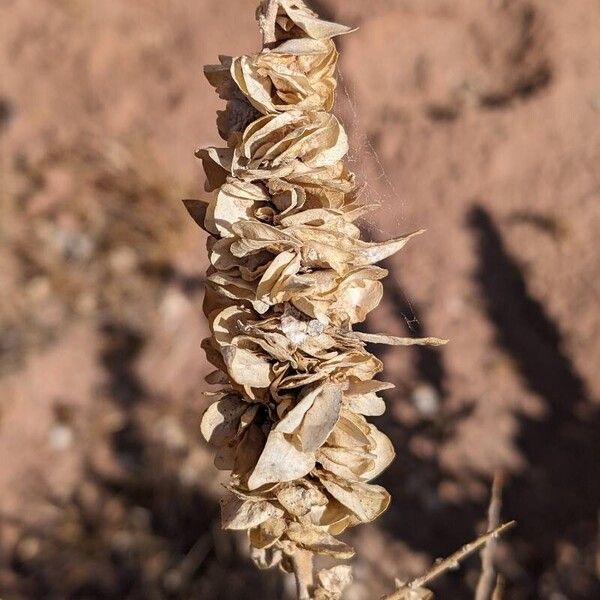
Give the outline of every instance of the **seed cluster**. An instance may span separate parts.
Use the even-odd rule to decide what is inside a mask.
[[[354,549],[335,537],[347,528],[376,519],[388,506],[391,498],[385,488],[371,483],[395,458],[392,443],[366,417],[382,415],[386,406],[377,393],[394,386],[374,379],[383,364],[365,348],[368,342],[400,345],[444,343],[436,338],[410,339],[354,332],[352,328],[380,303],[386,270],[375,264],[401,249],[415,233],[382,243],[363,241],[356,220],[372,208],[361,205],[355,178],[344,162],[349,143],[341,122],[329,112],[334,103],[338,54],[332,38],[352,29],[320,19],[299,0],[278,0],[273,43],[254,56],[221,57],[219,65],[205,67],[205,75],[228,106],[218,116],[218,130],[227,145],[197,150],[207,176],[206,190],[213,193],[209,202],[190,202],[187,209],[210,235],[208,245],[210,263],[204,307],[212,335],[203,344],[209,362],[217,368],[206,380],[220,386],[219,399],[208,408],[202,420],[202,434],[216,450],[215,466],[232,472],[227,495],[222,501],[222,522],[226,529],[247,530],[255,561],[263,569],[277,564],[289,572],[293,556],[302,551],[344,559],[352,557]],[[340,566],[320,572],[313,596],[325,600],[338,599],[350,576],[348,567]]]

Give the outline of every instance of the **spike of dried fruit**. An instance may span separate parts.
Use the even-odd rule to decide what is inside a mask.
[[[381,301],[386,270],[374,265],[398,251],[420,231],[383,243],[364,242],[354,221],[370,209],[359,205],[354,175],[345,166],[348,140],[342,124],[330,112],[336,87],[337,50],[331,38],[352,31],[348,27],[319,19],[301,0],[263,0],[258,17],[269,41],[259,54],[220,58],[220,65],[205,67],[205,75],[228,106],[218,117],[218,129],[228,146],[200,149],[196,153],[203,163],[211,197],[207,202],[185,201],[190,214],[209,234],[208,248],[210,263],[204,307],[212,335],[202,343],[209,361],[217,368],[206,380],[221,386],[222,396],[207,409],[201,427],[203,436],[216,450],[215,466],[232,472],[228,494],[222,501],[223,528],[247,531],[254,559],[261,569],[279,565],[287,571],[312,552],[342,559],[352,557],[354,550],[334,537],[349,527],[376,519],[389,506],[390,496],[383,487],[369,483],[393,461],[395,451],[389,439],[365,418],[384,413],[384,401],[376,394],[393,386],[373,379],[382,369],[381,362],[364,348],[368,342],[398,345],[446,343],[436,338],[410,339],[353,332],[352,325],[362,321]],[[322,600],[337,600],[351,578],[349,567],[342,565],[319,572],[315,583],[301,589]]]

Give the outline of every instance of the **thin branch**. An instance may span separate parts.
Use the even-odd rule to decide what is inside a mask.
[[[206,533],[199,538],[190,550],[177,566],[167,572],[166,577],[166,583],[173,589],[180,589],[190,578],[205,560],[213,547],[213,540],[210,533]]]
[[[449,570],[456,569],[461,561],[504,533],[516,525],[516,521],[510,521],[493,529],[480,537],[475,541],[464,546],[447,558],[438,562],[424,575],[404,585],[391,594],[385,597],[384,600],[429,600],[433,597],[432,593],[423,587]],[[493,600],[501,600],[501,595],[498,598],[494,597]],[[502,586],[500,583],[500,594],[502,590]]]
[[[482,568],[475,595],[475,600],[490,600],[494,592],[494,588],[496,581],[496,577],[493,558],[496,545],[496,540],[492,539],[481,551],[481,558]],[[496,473],[493,481],[489,507],[488,510],[488,531],[495,529],[500,524],[500,516],[502,504],[502,493],[503,481],[500,473]]]
[[[258,19],[260,28],[263,36],[263,46],[268,47],[276,42],[276,20],[279,7],[279,0],[265,0],[261,7],[261,12]]]
[[[491,600],[503,600],[504,598],[505,582],[504,578],[499,574],[496,581],[496,586],[493,593]]]
[[[298,600],[310,600],[314,580],[313,579],[313,554],[310,552],[302,550],[298,550],[291,558],[296,582]]]
[[[418,588],[423,587],[444,573],[448,570],[455,569],[461,561],[484,546],[491,540],[496,538],[511,528],[516,524],[515,520],[502,525],[491,531],[483,535],[475,541],[467,544],[447,558],[434,565],[430,571],[421,577],[414,580],[408,584],[408,588]]]

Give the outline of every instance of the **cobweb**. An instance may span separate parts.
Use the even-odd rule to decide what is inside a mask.
[[[359,200],[366,205],[374,206],[376,211],[385,213],[385,220],[394,226],[385,230],[378,225],[378,221],[372,218],[373,213],[368,214],[357,222],[368,241],[378,241],[391,237],[396,237],[405,233],[405,225],[400,218],[404,205],[404,198],[386,168],[360,118],[360,110],[357,105],[355,89],[349,90],[350,84],[338,66],[338,88],[345,100],[351,117],[351,123],[345,122],[348,131],[350,148],[347,160],[350,169],[355,172],[360,189]],[[407,314],[402,313],[408,329],[415,334],[420,331],[420,323],[416,315],[411,302],[401,287],[399,291],[407,308]],[[341,109],[338,95],[337,110]]]
[[[354,86],[344,76],[342,72],[338,67],[338,88],[341,92],[346,102],[351,118],[351,123],[345,123],[350,139],[350,148],[347,159],[348,165],[356,174],[360,190],[359,198],[364,204],[375,206],[377,211],[384,211],[393,223],[394,227],[392,231],[382,229],[375,220],[368,215],[360,220],[359,224],[371,241],[404,233],[402,223],[396,211],[390,209],[391,206],[403,206],[403,197],[389,174],[372,141],[371,136],[366,129],[360,117],[360,109],[357,104]],[[348,86],[353,86],[351,91]],[[338,108],[340,108],[338,96]]]

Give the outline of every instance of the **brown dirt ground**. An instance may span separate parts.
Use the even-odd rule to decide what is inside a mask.
[[[386,300],[367,325],[371,331],[426,333],[452,339],[446,348],[385,351],[386,377],[397,384],[380,425],[394,440],[399,456],[381,482],[394,492],[393,506],[379,522],[351,535],[359,554],[349,600],[371,600],[392,588],[394,577],[411,577],[482,531],[492,474],[505,474],[503,515],[520,524],[497,548],[497,565],[506,580],[506,599],[590,600],[600,598],[598,532],[600,431],[599,258],[600,204],[600,6],[596,0],[320,0],[322,13],[361,28],[340,41],[342,82],[337,108],[353,139],[352,164],[366,182],[365,199],[382,205],[365,227],[375,239],[423,226],[429,232],[389,263]],[[199,344],[206,331],[200,309],[205,262],[203,234],[186,218],[180,199],[201,194],[203,176],[191,153],[196,146],[218,142],[213,118],[219,102],[201,76],[201,67],[221,54],[245,53],[259,47],[251,0],[102,0],[3,0],[0,11],[0,597],[9,599],[221,599],[290,598],[290,582],[274,574],[258,574],[248,565],[243,540],[218,532],[216,500],[220,482],[198,433],[198,419],[208,400],[201,395],[205,366]],[[443,599],[472,598],[480,564],[474,558],[433,586]]]

